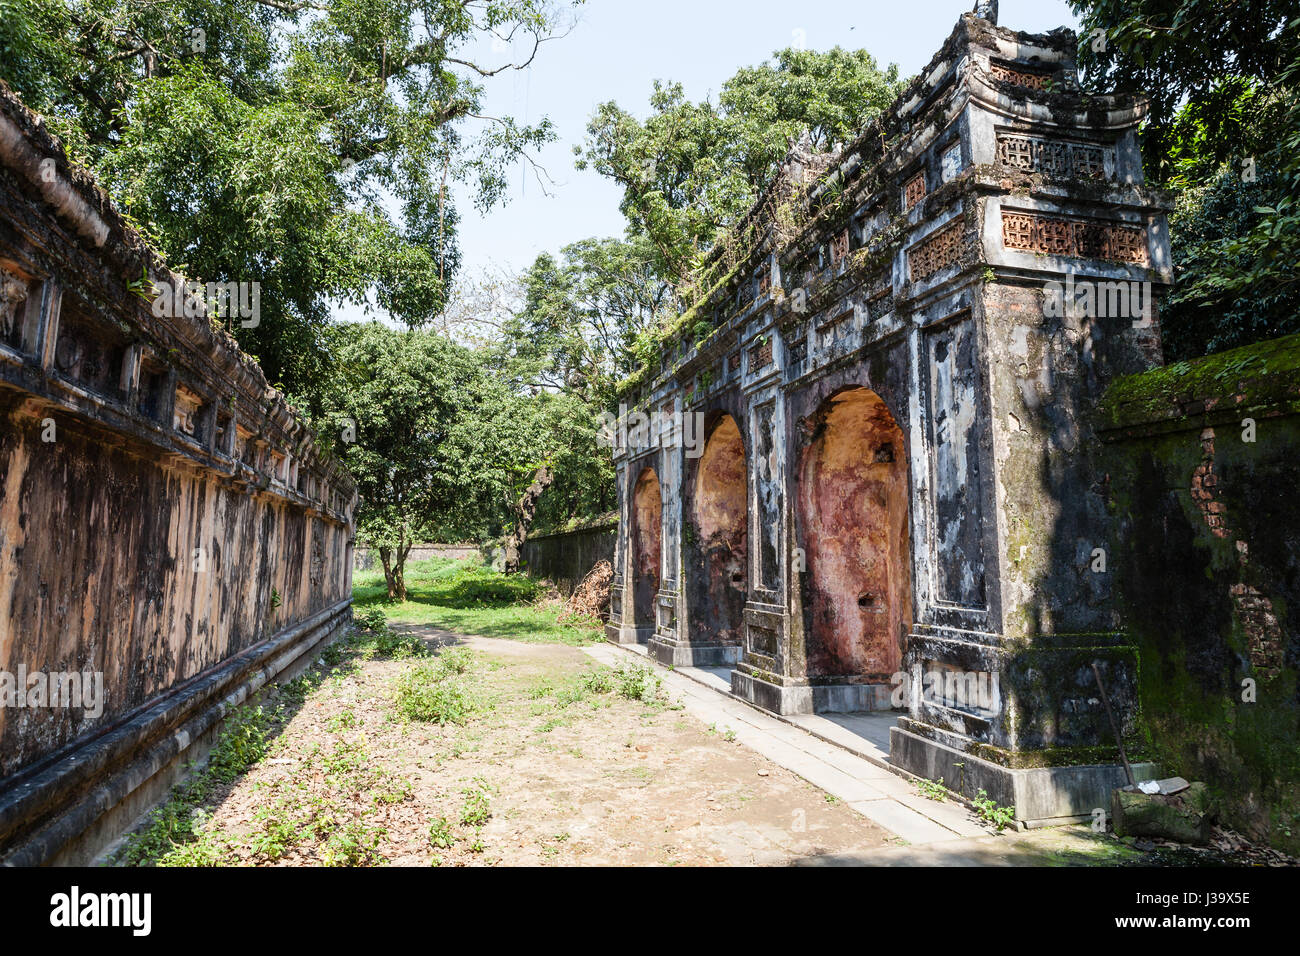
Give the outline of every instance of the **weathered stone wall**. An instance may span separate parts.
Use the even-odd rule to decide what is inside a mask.
[[[613,561],[617,529],[613,523],[603,523],[567,532],[534,536],[526,538],[522,551],[524,569],[532,577],[551,580],[562,593],[569,594],[599,561]]]
[[[1101,418],[1110,505],[1117,517],[1111,564],[1126,624],[1141,658],[1139,686],[1146,745],[1171,772],[1208,783],[1215,808],[1232,827],[1297,851],[1300,846],[1300,584],[1300,336],[1289,336],[1120,380],[1109,389]]]
[[[1136,734],[1136,653],[1122,626],[1108,577],[1094,570],[1095,552],[1111,539],[1112,520],[1091,412],[1110,379],[1160,363],[1154,312],[1129,315],[1130,291],[1159,289],[1171,280],[1164,199],[1144,187],[1137,138],[1144,105],[1132,97],[1086,95],[1077,84],[1074,34],[1022,35],[967,14],[916,80],[857,140],[830,156],[795,149],[768,191],[703,264],[697,299],[669,333],[658,359],[627,383],[628,412],[615,453],[621,512],[608,637],[616,641],[645,640],[664,663],[733,663],[732,692],[778,712],[888,708],[900,689],[909,713],[894,731],[894,761],[972,794],[979,786],[1032,822],[1075,816],[1107,804],[1106,789],[1122,773],[1091,668],[1097,664],[1127,734]],[[725,607],[700,548],[698,497],[710,478],[671,416],[702,417],[705,441],[727,419],[739,424],[747,469],[746,573],[730,579],[744,605],[740,646],[717,640]],[[657,479],[660,505],[658,562],[647,561],[645,490]],[[933,674],[991,687],[977,699],[930,691]],[[1103,297],[1101,306],[1075,299],[1075,282]],[[632,420],[653,416],[646,436]]]
[[[260,682],[343,623],[350,602],[353,482],[314,447],[312,435],[252,362],[206,315],[158,315],[150,282],[181,282],[153,255],[84,172],[69,166],[61,148],[5,88],[0,90],[0,421],[0,674],[101,674],[104,699],[95,710],[6,699],[0,710],[0,850],[28,862],[51,857],[186,751],[194,734],[176,728],[212,724],[223,696],[245,694],[250,673]]]

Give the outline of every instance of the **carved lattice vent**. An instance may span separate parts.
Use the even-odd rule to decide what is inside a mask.
[[[1147,265],[1149,260],[1145,228],[1121,223],[1066,219],[1027,213],[1015,213],[1004,211],[1002,232],[1004,248],[1053,255],[1100,259]]]
[[[989,66],[991,76],[996,80],[1029,89],[1038,90],[1047,89],[1052,80],[1052,74],[1020,69],[991,60]]]
[[[1009,133],[998,135],[998,160],[1003,165],[1056,177],[1071,177],[1093,179],[1106,178],[1106,150],[1098,146]]]
[[[926,186],[923,172],[919,172],[904,185],[904,212],[912,209],[926,195]]]
[[[935,233],[911,249],[908,255],[909,274],[912,281],[923,280],[941,269],[959,262],[963,246],[961,221],[957,221]]]

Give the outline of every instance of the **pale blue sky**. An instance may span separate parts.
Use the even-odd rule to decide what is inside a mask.
[[[882,66],[897,62],[904,77],[912,76],[927,63],[974,0],[799,0],[589,0],[578,10],[579,22],[569,35],[543,46],[530,70],[505,73],[487,82],[486,112],[532,122],[548,114],[559,136],[538,157],[556,182],[545,197],[530,171],[516,168],[508,203],[481,216],[464,195],[458,197],[464,275],[474,275],[488,265],[521,271],[540,253],[589,236],[621,236],[625,223],[618,209],[619,189],[593,171],[576,171],[572,146],[584,143],[586,122],[599,103],[610,100],[643,117],[654,79],[680,81],[691,99],[716,98],[717,89],[741,66],[760,63],[801,36],[809,49],[866,48]],[[1064,0],[1000,0],[1000,24],[1015,29],[1039,32],[1078,24]],[[507,53],[484,45],[473,53],[488,62],[503,62]]]

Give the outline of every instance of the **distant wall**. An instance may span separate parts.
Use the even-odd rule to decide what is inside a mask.
[[[408,562],[438,558],[461,559],[475,557],[482,557],[483,553],[481,548],[473,544],[441,544],[431,543],[414,546],[408,556]],[[377,552],[369,548],[359,547],[354,550],[353,568],[357,571],[381,570],[382,566]]]
[[[1300,847],[1300,465],[1300,336],[1290,336],[1119,380],[1108,390],[1103,407],[1106,473],[1101,476],[1120,524],[1108,562],[1121,597],[1123,618],[1140,654],[1139,694],[1148,744],[1164,772],[1207,781],[1222,818],[1235,828],[1296,852]]]
[[[599,561],[613,561],[617,530],[617,522],[609,522],[569,532],[531,537],[525,541],[522,552],[525,569],[532,577],[551,580],[564,593],[570,593]]]

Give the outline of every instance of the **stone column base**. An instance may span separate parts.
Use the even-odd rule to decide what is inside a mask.
[[[732,667],[740,660],[743,650],[741,646],[733,644],[707,643],[683,641],[661,635],[650,640],[648,647],[649,654],[662,664],[675,667]]]
[[[732,672],[732,693],[755,705],[778,714],[786,715],[816,713],[847,713],[886,710],[890,709],[892,686],[883,684],[857,684],[853,683],[815,684],[793,681],[778,683],[767,678],[777,675],[765,674],[761,677],[742,665]]]
[[[616,644],[627,644],[646,643],[654,636],[655,630],[654,625],[646,625],[639,627],[630,624],[609,623],[605,624],[605,637],[608,642]]]
[[[1116,764],[1108,764],[1012,769],[894,726],[890,740],[890,763],[917,776],[942,782],[945,786],[967,798],[974,798],[981,789],[999,806],[1014,806],[1016,820],[1028,828],[1091,820],[1097,808],[1109,813],[1112,790],[1128,784],[1124,768]],[[1159,775],[1156,763],[1143,762],[1131,764],[1136,780],[1154,779]]]

